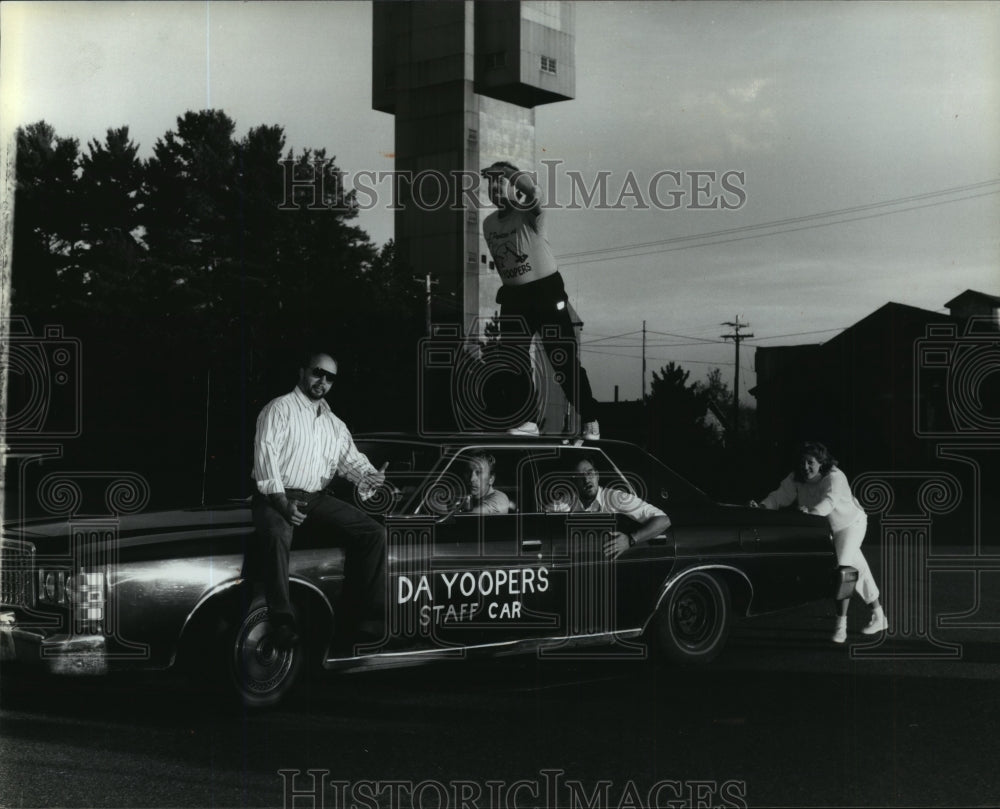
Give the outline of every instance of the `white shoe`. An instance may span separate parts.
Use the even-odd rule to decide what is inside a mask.
[[[600,440],[600,430],[598,420],[594,420],[584,424],[582,435],[583,440]]]
[[[515,428],[511,428],[507,432],[511,435],[538,437],[540,434],[537,424],[529,421]]]
[[[863,634],[870,635],[888,630],[888,622],[883,610],[878,610],[873,613],[868,624],[861,630]]]
[[[846,618],[842,619],[838,618],[836,625],[835,631],[831,638],[834,643],[844,643],[847,637],[846,622]]]

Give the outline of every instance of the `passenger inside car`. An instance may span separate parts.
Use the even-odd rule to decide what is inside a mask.
[[[598,458],[593,455],[578,455],[574,460],[572,471],[568,476],[569,482],[564,484],[566,473],[549,486],[545,501],[547,512],[578,512],[622,514],[630,518],[638,527],[629,533],[615,532],[608,537],[604,544],[605,555],[612,557],[637,544],[664,532],[670,527],[670,519],[662,510],[646,502],[626,489],[615,486],[602,487],[597,466]]]
[[[489,514],[506,514],[514,510],[513,504],[504,492],[495,487],[495,471],[496,461],[493,455],[484,451],[474,451],[467,454],[464,459],[467,467],[467,480],[468,492],[460,507],[460,511],[464,513]]]

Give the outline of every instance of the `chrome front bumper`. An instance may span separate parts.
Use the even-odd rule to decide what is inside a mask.
[[[0,616],[0,662],[16,662],[39,666],[51,673],[61,675],[93,676],[106,674],[108,670],[107,640],[103,634],[69,635],[58,635],[48,636],[36,629],[17,627],[14,612],[2,612]]]

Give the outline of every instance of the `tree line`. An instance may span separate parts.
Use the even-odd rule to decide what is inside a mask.
[[[218,109],[178,116],[175,127],[156,140],[150,158],[142,159],[127,126],[108,129],[104,139],[81,144],[42,121],[18,128],[11,288],[12,315],[27,317],[37,336],[45,325],[59,324],[66,335],[80,340],[82,436],[65,447],[82,462],[142,470],[163,502],[198,500],[207,477],[211,496],[241,496],[249,484],[249,444],[257,411],[267,399],[292,388],[302,351],[318,345],[338,354],[341,384],[361,389],[338,397],[340,411],[356,429],[409,425],[411,408],[404,392],[415,388],[415,345],[423,330],[422,301],[407,269],[396,260],[392,242],[376,247],[358,223],[354,192],[343,188],[336,163],[323,149],[288,150],[282,126],[263,124],[236,138],[234,121]],[[30,397],[29,380],[11,376],[12,398]],[[287,205],[283,161],[291,163],[296,181]],[[310,204],[319,192],[322,209]]]

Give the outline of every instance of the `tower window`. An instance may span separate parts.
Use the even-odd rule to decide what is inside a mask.
[[[541,71],[552,74],[557,74],[556,60],[554,58],[542,55],[541,58]]]

